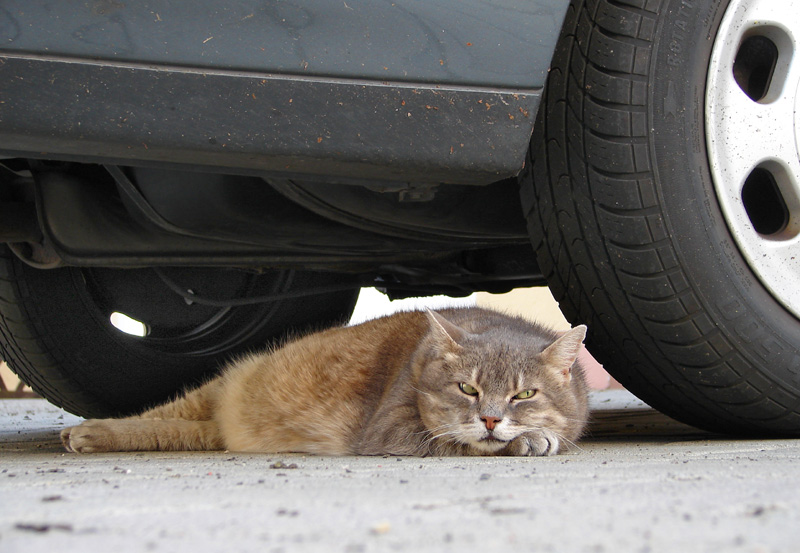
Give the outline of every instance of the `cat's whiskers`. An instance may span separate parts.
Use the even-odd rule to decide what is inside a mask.
[[[426,428],[420,431],[415,433],[416,434],[427,432],[436,432],[442,429],[455,427],[460,425],[460,423],[456,422],[450,423],[443,423],[437,426]]]
[[[461,440],[453,437],[460,436],[460,432],[452,431],[450,432],[446,432],[435,435],[430,436],[429,439],[424,442],[425,447],[429,447],[433,444],[437,442],[444,443],[461,443]]]
[[[441,438],[445,436],[456,435],[463,433],[459,430],[451,430],[449,431],[441,432],[436,434],[432,434],[432,439],[437,439]]]
[[[430,393],[431,392],[426,392],[414,386],[410,386],[413,390],[421,394],[431,397],[435,397],[434,394]]]
[[[431,428],[427,428],[411,434],[413,436],[424,435],[420,445],[424,448],[428,448],[434,441],[441,437],[451,434],[455,435],[455,434],[459,433],[451,429],[458,427],[458,423],[447,423]],[[445,432],[440,432],[443,430],[448,430]]]
[[[434,438],[450,434],[454,434],[458,432],[458,425],[454,424],[449,424],[447,425],[443,425],[437,428],[430,431],[430,435]]]
[[[428,447],[437,440],[444,438],[446,442],[460,442],[456,439],[445,439],[450,436],[458,436],[462,434],[461,424],[457,423],[448,423],[414,434],[427,433],[428,435],[423,441],[422,446]]]
[[[446,428],[450,428],[456,426],[456,424],[444,424],[442,425],[428,429],[427,428],[417,432],[412,433],[412,435],[425,434],[431,434],[439,431]]]

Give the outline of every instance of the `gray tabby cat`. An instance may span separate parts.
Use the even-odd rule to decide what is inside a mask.
[[[552,455],[581,436],[588,418],[587,389],[577,358],[587,329],[581,325],[561,335],[519,318],[479,308],[463,308],[431,312],[403,312],[350,327],[333,328],[294,340],[275,350],[250,356],[231,364],[220,376],[174,401],[129,418],[90,420],[61,432],[65,448],[74,452],[165,450],[228,450],[258,452],[302,452],[325,455]]]

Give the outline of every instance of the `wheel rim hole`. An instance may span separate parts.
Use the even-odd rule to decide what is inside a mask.
[[[735,59],[733,67],[734,79],[745,94],[756,102],[763,100],[769,93],[778,59],[779,51],[774,42],[765,36],[758,35],[747,38],[740,47]]]
[[[781,234],[789,225],[789,211],[785,200],[775,178],[771,172],[764,168],[756,168],[747,178],[742,190],[742,200],[748,216],[756,232],[765,236],[775,236]]]
[[[149,333],[149,329],[146,324],[131,317],[123,313],[117,312],[111,313],[110,320],[111,324],[118,330],[128,335],[138,337],[146,337]]]

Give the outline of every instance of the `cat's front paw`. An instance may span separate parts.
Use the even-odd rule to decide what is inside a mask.
[[[555,455],[559,452],[560,443],[558,437],[551,432],[544,430],[540,432],[523,434],[512,441],[506,449],[506,454],[513,456],[548,456]]]
[[[91,419],[84,422],[78,426],[64,429],[61,433],[61,439],[63,444],[67,451],[77,453],[90,453],[111,451],[114,449],[113,444],[113,434],[107,422],[99,419]]]

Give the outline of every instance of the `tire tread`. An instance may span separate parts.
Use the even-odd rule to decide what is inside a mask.
[[[617,378],[674,417],[717,430],[763,430],[762,420],[771,420],[771,430],[800,434],[798,398],[786,393],[765,394],[771,386],[752,369],[708,317],[678,262],[659,203],[648,143],[645,114],[647,73],[659,6],[656,0],[573,0],[553,66],[557,78],[550,80],[535,129],[532,154],[533,190],[522,195],[534,248],[550,287],[569,321],[589,323],[590,345],[601,344],[601,359]]]

